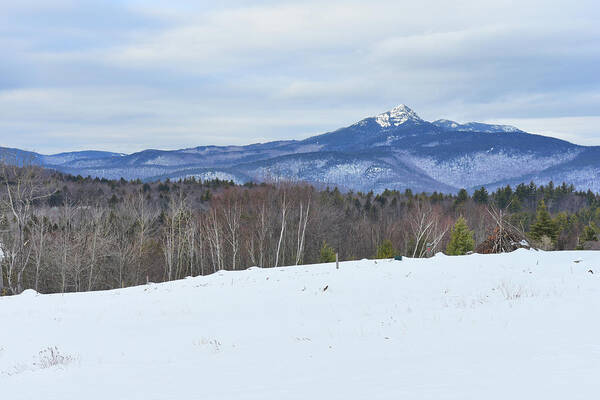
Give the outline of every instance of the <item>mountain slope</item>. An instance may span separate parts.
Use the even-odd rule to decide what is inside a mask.
[[[366,191],[372,190],[379,192],[391,187],[400,190],[416,188],[420,189],[431,188],[440,191],[453,191],[452,187],[433,179],[414,166],[392,156],[385,150],[376,149],[366,152],[356,152],[348,153],[336,151],[326,151],[298,154],[292,154],[257,162],[236,166],[237,171],[242,171],[259,181],[306,181],[316,183],[325,186],[339,186],[339,188]]]
[[[464,123],[466,124],[460,124],[454,121],[443,119],[440,119],[432,122],[432,124],[445,129],[450,130],[462,131],[479,132],[495,133],[502,132],[512,133],[517,132],[523,132],[517,128],[513,126],[507,125],[487,124],[474,122]]]
[[[302,140],[281,141],[240,146],[205,146],[171,151],[147,150],[129,155],[101,152],[81,152],[47,156],[31,153],[17,153],[33,158],[45,166],[76,175],[133,179],[180,178],[193,175],[203,179],[221,177],[242,183],[247,181],[282,180],[304,181],[320,185],[339,186],[348,189],[366,191],[387,189],[454,192],[461,188],[473,189],[482,186],[494,188],[500,185],[528,182],[532,179],[541,184],[553,180],[558,183],[564,180],[574,184],[578,189],[600,191],[600,147],[579,146],[562,140],[528,133],[508,125],[494,125],[471,122],[462,124],[447,120],[425,121],[407,106],[401,105],[389,111],[362,120],[350,126]],[[10,153],[20,152],[14,149],[5,149]]]

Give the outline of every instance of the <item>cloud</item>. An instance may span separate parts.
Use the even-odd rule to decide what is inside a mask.
[[[343,126],[401,103],[409,104],[426,119],[501,120],[515,125],[539,122],[541,128],[531,130],[570,138],[579,143],[600,144],[593,133],[600,106],[600,82],[596,69],[600,62],[600,28],[597,23],[600,7],[591,1],[507,1],[483,2],[471,0],[452,2],[429,0],[418,2],[378,1],[235,1],[219,3],[156,0],[150,1],[95,2],[87,1],[29,1],[0,5],[0,44],[6,59],[0,66],[0,128],[3,132],[1,144],[46,151],[91,148],[131,151],[149,147],[174,148],[207,144],[242,144],[258,140],[300,138]],[[554,122],[561,126],[554,130],[546,124]]]
[[[555,137],[581,145],[598,145],[600,142],[600,116],[580,116],[578,117],[544,118],[515,118],[508,120],[504,119],[490,120],[484,122],[504,124],[510,123],[518,126],[522,129],[529,132]]]

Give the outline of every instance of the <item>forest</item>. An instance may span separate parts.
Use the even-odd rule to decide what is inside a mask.
[[[532,183],[503,187],[489,193],[484,187],[469,194],[464,188],[456,194],[400,192],[386,189],[383,193],[345,191],[335,187],[318,188],[299,182],[283,182],[237,185],[232,182],[216,180],[201,182],[192,177],[181,181],[150,182],[102,179],[61,174],[34,166],[3,163],[0,178],[0,295],[14,295],[28,288],[43,293],[57,293],[111,289],[213,273],[219,270],[237,270],[255,266],[266,268],[334,261],[337,252],[340,261],[368,258],[429,257],[440,251],[450,254],[509,251],[519,243],[545,250],[597,248],[600,231],[600,196],[590,191],[578,191],[568,183],[539,185]]]

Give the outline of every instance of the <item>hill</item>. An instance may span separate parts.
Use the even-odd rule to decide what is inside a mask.
[[[205,399],[386,399],[397,398],[476,399],[539,398],[550,399],[590,399],[600,390],[598,339],[600,324],[595,316],[600,305],[600,257],[597,252],[542,252],[519,250],[510,254],[449,257],[441,255],[428,259],[366,260],[341,263],[339,271],[333,264],[226,272],[165,283],[101,292],[43,296],[29,290],[18,296],[0,298],[0,320],[6,323],[0,333],[0,389],[11,400],[36,398],[87,399],[127,398],[134,399],[200,398]]]

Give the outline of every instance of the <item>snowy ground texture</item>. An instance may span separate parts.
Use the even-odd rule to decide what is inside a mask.
[[[62,295],[37,295],[32,292],[0,299],[0,392],[3,399],[433,399],[592,399],[600,393],[600,252],[543,252],[520,250],[510,254],[417,259],[344,262],[337,271],[333,264],[226,272],[181,281],[103,292]]]

